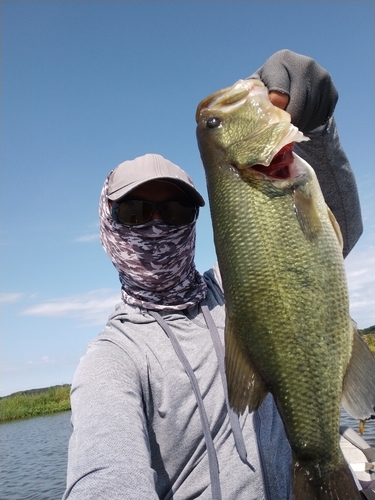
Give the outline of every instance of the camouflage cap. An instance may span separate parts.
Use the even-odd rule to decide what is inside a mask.
[[[108,199],[114,201],[119,199],[138,186],[146,182],[153,180],[164,180],[174,183],[186,193],[197,206],[205,206],[204,200],[200,194],[196,189],[192,181],[185,171],[160,155],[156,154],[147,154],[132,160],[128,160],[118,165],[111,175],[109,180],[108,189]]]

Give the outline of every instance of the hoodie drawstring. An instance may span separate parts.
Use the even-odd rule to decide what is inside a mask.
[[[216,326],[207,305],[202,305],[201,308],[208,328],[210,332],[218,361],[220,374],[221,376],[225,399],[228,414],[237,451],[242,462],[250,467],[253,472],[255,471],[254,467],[247,461],[247,453],[238,416],[232,409],[229,404],[227,382],[225,374],[225,358],[224,349]]]
[[[202,397],[199,388],[198,383],[193,370],[183,351],[171,329],[165,320],[155,311],[149,311],[149,314],[154,317],[154,318],[165,332],[168,337],[190,380],[198,405],[208,456],[212,495],[213,500],[222,500],[219,475],[219,470],[216,452],[214,446],[207,416],[204,406]]]

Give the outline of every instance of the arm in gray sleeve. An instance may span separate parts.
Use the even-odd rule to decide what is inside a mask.
[[[346,257],[352,249],[362,233],[363,229],[359,197],[355,178],[347,157],[341,145],[334,118],[332,117],[327,124],[308,134],[311,140],[295,144],[294,151],[307,161],[315,169],[326,203],[332,211],[340,227],[344,241],[343,256]]]
[[[250,78],[256,78],[262,80],[269,90],[280,92],[288,96],[288,104],[285,111],[290,112],[292,123],[312,140],[295,145],[295,151],[309,163],[315,170],[327,204],[334,214],[339,224],[343,236],[344,244],[343,254],[345,258],[353,247],[362,233],[362,219],[356,182],[347,157],[341,145],[333,115],[338,98],[338,94],[329,73],[311,58],[288,50],[281,50],[272,55]]]
[[[158,498],[155,490],[154,473],[150,465],[151,461],[146,421],[143,409],[141,389],[136,367],[128,355],[116,345],[108,341],[99,339],[91,343],[86,354],[81,360],[74,378],[71,395],[73,432],[69,446],[67,485],[63,500],[152,500]]]

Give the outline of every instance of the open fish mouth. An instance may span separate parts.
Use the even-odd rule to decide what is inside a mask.
[[[239,171],[241,171],[243,175],[259,177],[266,179],[272,182],[281,181],[285,181],[297,178],[298,177],[305,173],[305,168],[298,162],[296,162],[296,156],[293,152],[294,141],[282,147],[273,157],[269,165],[259,164],[249,165],[247,164],[243,165],[236,163],[232,163],[232,167]]]
[[[248,168],[256,171],[262,174],[271,179],[278,180],[286,180],[294,177],[300,173],[295,171],[292,167],[294,160],[294,155],[292,150],[294,143],[290,143],[283,147],[276,153],[271,162],[269,166],[261,165],[254,165]]]
[[[249,179],[251,178],[272,183],[277,189],[288,190],[292,189],[293,191],[306,182],[310,177],[309,170],[306,162],[293,151],[294,142],[286,145],[275,154],[270,164],[268,165],[257,164],[251,165],[231,163],[232,167],[243,177]]]

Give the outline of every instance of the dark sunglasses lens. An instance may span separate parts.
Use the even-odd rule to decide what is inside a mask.
[[[169,202],[165,202],[161,204],[161,208],[163,217],[166,222],[171,225],[185,225],[190,223],[194,221],[197,214],[197,210],[195,206],[187,202],[177,201],[171,201]]]
[[[136,225],[143,224],[147,222],[151,219],[153,211],[153,205],[147,202],[139,200],[130,200],[120,203],[117,207],[117,214],[118,222],[127,225]]]
[[[170,225],[188,225],[196,219],[198,211],[196,207],[190,203],[181,201],[172,201],[159,203],[155,203],[138,200],[127,200],[115,205],[114,204],[113,215],[116,221],[125,225],[141,225],[150,221],[155,210],[159,210],[165,222]]]

